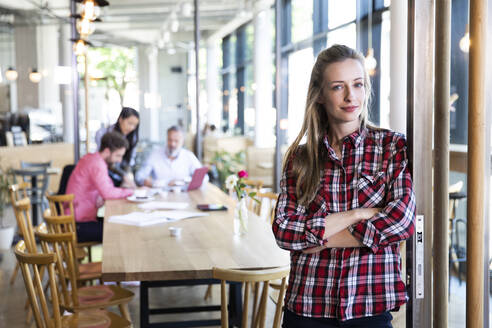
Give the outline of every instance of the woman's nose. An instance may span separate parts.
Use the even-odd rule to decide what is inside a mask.
[[[348,102],[351,102],[353,99],[353,91],[352,87],[348,87],[344,90],[346,90],[345,98],[344,100]]]

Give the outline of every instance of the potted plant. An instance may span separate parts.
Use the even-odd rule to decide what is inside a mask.
[[[240,151],[234,154],[232,154],[224,150],[216,151],[212,159],[211,163],[214,167],[217,172],[218,178],[218,182],[219,186],[222,190],[227,191],[228,189],[226,186],[226,178],[231,175],[239,171],[244,169],[246,160],[246,156],[244,151]]]
[[[0,168],[0,250],[7,250],[11,247],[14,235],[15,225],[8,223],[6,219],[5,210],[6,206],[9,201],[9,184],[10,184],[8,172]]]

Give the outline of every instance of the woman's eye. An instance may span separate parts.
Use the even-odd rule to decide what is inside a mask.
[[[355,87],[360,88],[364,86],[363,83],[359,82],[355,84]]]
[[[336,85],[332,87],[332,90],[341,90],[342,88],[342,86],[340,85]]]

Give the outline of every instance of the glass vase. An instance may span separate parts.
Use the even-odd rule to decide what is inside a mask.
[[[234,234],[237,235],[242,235],[248,232],[248,211],[246,202],[246,198],[244,197],[239,200],[236,205],[234,212]]]

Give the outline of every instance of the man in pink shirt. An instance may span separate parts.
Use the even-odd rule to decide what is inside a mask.
[[[108,132],[102,137],[99,152],[86,154],[77,164],[69,179],[66,192],[68,194],[74,194],[74,207],[78,241],[82,242],[91,241],[102,241],[103,220],[97,218],[97,209],[103,205],[105,200],[125,198],[133,194],[133,190],[115,187],[107,173],[109,165],[121,162],[123,155],[128,147],[128,143],[124,136],[117,132]]]

